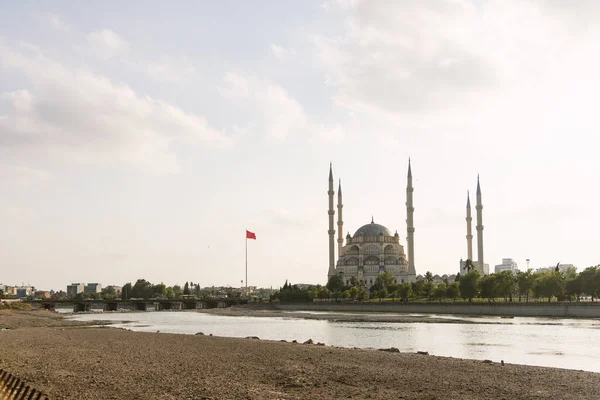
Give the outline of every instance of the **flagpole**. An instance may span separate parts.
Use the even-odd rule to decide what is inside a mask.
[[[246,235],[246,249],[245,254],[246,252],[245,272],[246,293],[246,297],[248,301],[248,284],[247,279],[248,281],[247,264],[248,266],[247,244],[248,239],[247,236],[247,232]]]

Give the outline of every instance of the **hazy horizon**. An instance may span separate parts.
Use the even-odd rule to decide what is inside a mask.
[[[415,264],[417,273],[456,274],[467,252],[465,209],[469,189],[475,218],[474,194],[479,173],[483,199],[484,253],[491,270],[505,258],[513,258],[523,270],[529,257],[531,269],[570,262],[580,270],[600,263],[597,250],[600,215],[595,206],[599,197],[598,116],[594,105],[599,92],[600,3],[588,1],[567,4],[556,0],[441,0],[424,3],[324,0],[316,1],[201,2],[183,1],[173,4],[155,1],[77,3],[24,1],[0,4],[0,183],[0,282],[10,285],[30,283],[41,289],[63,289],[72,281],[120,285],[139,278],[171,285],[192,281],[204,286],[239,286],[244,277],[246,228],[258,237],[248,242],[248,285],[280,287],[286,279],[294,283],[326,283],[328,267],[327,185],[330,161],[336,181],[342,179],[344,202],[344,237],[372,220],[398,232],[406,252],[406,175],[409,156],[412,164],[415,213]]]

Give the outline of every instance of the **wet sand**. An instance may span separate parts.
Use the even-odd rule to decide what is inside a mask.
[[[328,312],[324,313],[312,312],[290,311],[279,310],[274,308],[263,309],[259,309],[248,307],[232,307],[230,308],[218,308],[198,310],[198,312],[206,313],[215,315],[230,316],[272,317],[297,318],[315,320],[326,320],[338,322],[370,322],[393,323],[444,323],[453,324],[457,323],[462,324],[495,324],[500,322],[463,320],[462,318],[455,318],[433,317],[429,315],[415,315],[391,313],[355,312],[357,313],[345,312]]]

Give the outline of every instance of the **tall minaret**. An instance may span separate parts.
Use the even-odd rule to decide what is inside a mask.
[[[334,224],[334,216],[335,212],[334,207],[334,184],[332,170],[332,166],[330,162],[329,181],[329,188],[328,192],[329,198],[329,208],[328,212],[329,218],[329,228],[328,232],[329,236],[329,269],[328,276],[332,276],[335,275],[335,253],[334,244],[335,240],[334,235],[335,235]]]
[[[342,197],[341,178],[339,182],[338,195],[338,203],[337,207],[338,211],[338,223],[337,221],[338,229],[338,240],[337,238],[338,246],[338,259],[342,254],[342,249],[344,240],[343,237],[343,226],[342,211],[343,205],[342,201]]]
[[[481,192],[479,180],[479,174],[478,176],[476,197],[477,205],[476,203],[477,220],[477,224],[476,228],[477,232],[478,258],[478,263],[479,271],[483,273],[484,264],[483,241],[483,233],[484,227],[482,223],[482,209],[483,209]]]
[[[467,233],[466,237],[467,241],[467,247],[468,253],[467,258],[473,262],[472,241],[473,237],[472,232],[472,222],[471,209],[469,193],[468,191],[467,202],[466,211]]]
[[[416,274],[415,270],[414,249],[414,230],[415,232],[413,216],[414,212],[413,199],[413,193],[414,189],[412,185],[412,176],[410,158],[409,159],[408,173],[407,182],[406,196],[407,218],[407,237],[408,274],[412,275]]]

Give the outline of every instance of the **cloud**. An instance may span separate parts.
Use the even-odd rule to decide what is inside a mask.
[[[92,46],[91,50],[95,52],[99,56],[104,57],[108,57],[127,52],[129,47],[128,43],[117,34],[111,30],[107,29],[91,32],[87,37],[87,41]]]
[[[525,2],[505,0],[489,0],[479,7],[465,0],[443,0],[414,4],[410,2],[386,2],[382,4],[369,1],[352,0],[327,3],[329,10],[335,9],[346,22],[344,35],[337,37],[318,36],[313,40],[327,74],[327,83],[337,91],[334,98],[338,105],[355,110],[373,107],[381,111],[395,113],[419,113],[450,110],[457,107],[477,105],[485,94],[490,96],[546,74],[578,40],[571,35],[573,27],[561,17],[560,9],[550,12],[543,2]]]
[[[64,32],[69,32],[70,28],[67,24],[63,22],[59,15],[58,15],[54,13],[50,12],[46,14],[46,15],[48,23],[57,31]]]
[[[47,170],[22,166],[8,165],[4,165],[0,164],[0,180],[5,184],[11,184],[20,187],[30,187],[42,182],[47,181],[51,175]]]
[[[179,63],[168,61],[163,61],[159,62],[152,62],[145,64],[145,71],[152,80],[174,83],[179,83],[185,81],[195,74],[196,70],[192,64],[185,62]]]
[[[220,88],[221,95],[226,98],[242,100],[248,103],[248,107],[254,107],[256,111],[261,117],[261,122],[267,135],[273,138],[283,139],[292,133],[302,128],[307,122],[307,117],[301,104],[287,93],[285,89],[278,85],[254,77],[242,75],[234,72],[227,72],[223,78],[224,86]]]
[[[296,56],[296,50],[292,48],[288,49],[282,47],[271,43],[270,47],[272,52],[274,56],[278,61],[283,62],[288,61]]]
[[[126,85],[115,83],[105,77],[86,70],[70,68],[44,56],[39,50],[9,47],[0,45],[0,74],[21,74],[28,82],[27,89],[3,93],[0,98],[5,104],[8,111],[5,115],[0,115],[0,149],[21,154],[58,160],[105,165],[120,163],[132,165],[156,174],[175,173],[180,169],[173,146],[177,144],[199,144],[211,147],[226,147],[232,144],[232,139],[211,126],[203,116],[186,112],[174,105],[139,94]]]

